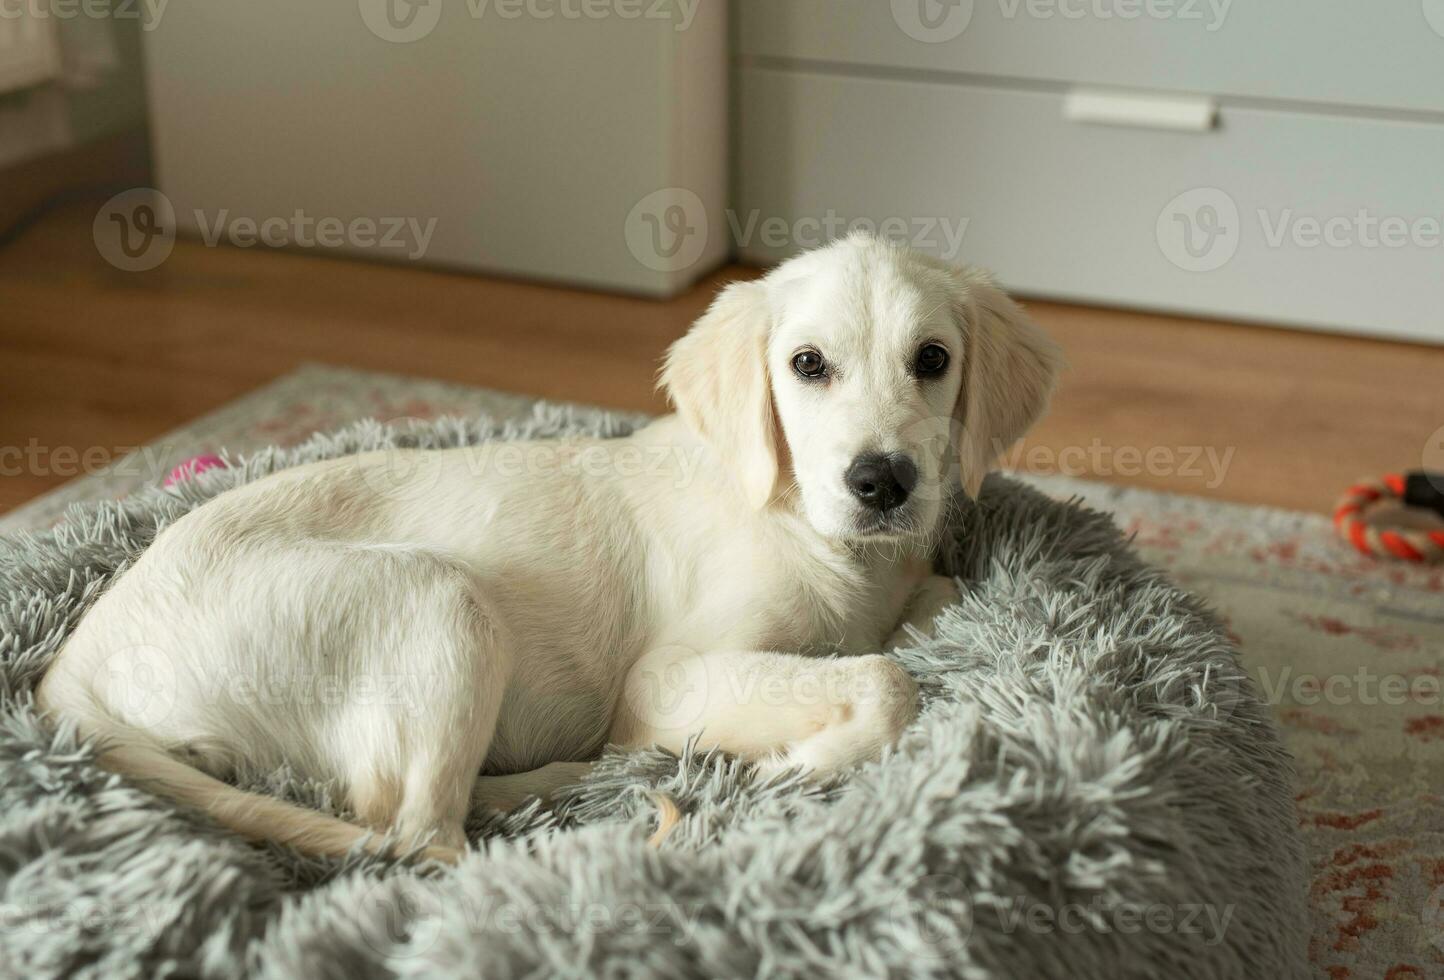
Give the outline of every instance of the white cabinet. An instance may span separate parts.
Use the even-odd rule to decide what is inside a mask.
[[[1024,294],[1444,342],[1444,0],[1437,34],[1418,3],[1359,8],[1294,0],[1232,6],[1218,31],[1181,21],[1100,19],[1096,10],[1143,9],[1146,0],[1038,0],[1033,8],[1094,11],[1083,18],[1030,16],[1027,0],[788,0],[739,0],[737,228],[810,228],[818,219],[883,225],[929,249],[992,268]],[[742,234],[743,256],[769,262],[798,249],[794,235]],[[1176,0],[1169,9],[1211,10],[1206,1]],[[1129,98],[1141,94],[1162,101],[1139,109]]]
[[[162,28],[146,36],[152,128],[160,189],[171,199],[181,231],[221,245],[263,242],[661,295],[679,290],[726,257],[727,22],[725,4],[590,4],[475,0],[417,3],[400,0],[249,0],[245,3],[172,4]]]

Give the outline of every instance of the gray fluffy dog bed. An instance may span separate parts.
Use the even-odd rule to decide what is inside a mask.
[[[994,476],[975,505],[963,504],[941,561],[964,585],[964,600],[947,613],[938,638],[892,654],[920,681],[924,713],[888,757],[830,785],[755,780],[748,769],[718,754],[610,753],[586,784],[556,808],[473,818],[479,849],[453,871],[427,872],[370,857],[329,864],[249,844],[95,766],[91,749],[36,717],[30,691],[86,606],[162,526],[226,487],[295,463],[393,444],[434,446],[563,433],[623,434],[635,420],[541,407],[520,423],[448,420],[398,433],[365,423],[289,451],[268,451],[174,490],[149,490],[125,502],[75,510],[57,530],[0,544],[0,975],[367,977],[657,976],[1292,977],[1304,975],[1305,883],[1286,753],[1217,621],[1197,601],[1139,562],[1108,518]],[[283,772],[255,772],[245,784],[330,809],[327,786],[301,784]],[[686,816],[660,850],[649,849],[654,789],[672,795]]]

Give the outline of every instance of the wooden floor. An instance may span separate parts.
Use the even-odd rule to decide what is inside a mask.
[[[0,513],[63,482],[53,466],[16,463],[5,447],[106,451],[145,441],[310,360],[404,373],[626,409],[664,410],[653,384],[656,359],[702,310],[722,280],[756,273],[727,269],[679,299],[664,303],[530,284],[297,254],[178,243],[167,263],[151,273],[118,272],[98,255],[90,238],[97,201],[51,211],[0,251]],[[1049,303],[1032,303],[1033,314],[1063,345],[1070,363],[1052,413],[1011,460],[1027,469],[1069,472],[1176,492],[1320,511],[1329,509],[1340,490],[1361,475],[1419,466],[1428,440],[1444,425],[1444,350]]]

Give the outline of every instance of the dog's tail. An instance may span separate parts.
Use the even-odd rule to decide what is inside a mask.
[[[266,795],[241,790],[178,759],[147,734],[113,717],[84,690],[67,690],[69,685],[42,686],[38,702],[56,718],[74,723],[80,736],[97,744],[99,764],[170,800],[202,811],[221,825],[250,840],[278,842],[314,856],[343,857],[358,847],[368,853],[393,853],[401,857],[401,849],[389,846],[384,836],[344,820]],[[406,852],[415,858],[456,863],[462,853],[450,847],[430,846]]]

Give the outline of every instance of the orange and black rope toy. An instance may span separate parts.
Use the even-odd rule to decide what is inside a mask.
[[[1334,522],[1337,533],[1364,554],[1377,557],[1392,557],[1415,562],[1432,562],[1444,560],[1444,530],[1382,529],[1368,524],[1363,518],[1364,511],[1379,502],[1396,500],[1407,506],[1429,509],[1444,517],[1444,473],[1416,471],[1405,474],[1387,474],[1381,480],[1361,482],[1349,488],[1334,511]]]

